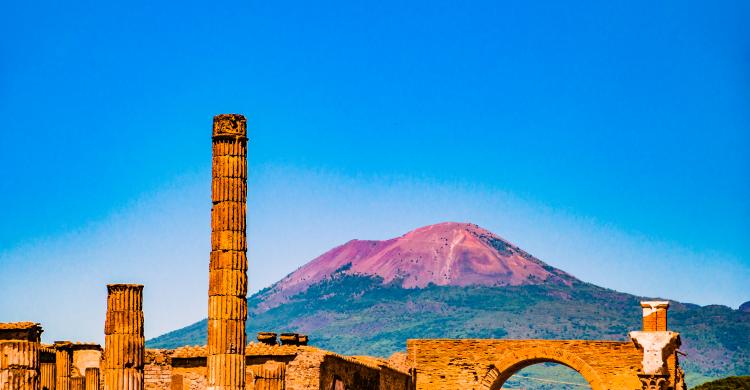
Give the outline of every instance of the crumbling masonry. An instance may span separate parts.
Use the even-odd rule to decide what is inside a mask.
[[[38,323],[26,322],[0,324],[0,389],[27,390],[39,390],[40,376],[40,336],[43,330]]]

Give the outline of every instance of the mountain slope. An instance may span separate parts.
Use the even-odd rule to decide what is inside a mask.
[[[418,229],[401,237],[384,241],[351,241],[324,254],[270,287],[249,297],[248,335],[261,331],[294,331],[309,334],[313,344],[342,353],[355,355],[366,354],[385,356],[405,348],[406,338],[475,337],[603,339],[624,340],[630,330],[639,329],[641,316],[638,297],[584,283],[560,270],[551,267],[495,235],[474,225],[447,223]],[[673,302],[670,312],[670,328],[682,332],[683,350],[689,355],[682,360],[689,372],[711,377],[750,374],[750,313],[719,306],[702,307]],[[175,347],[180,345],[205,343],[206,320],[148,341],[149,347]]]
[[[576,279],[558,269],[553,268],[492,233],[473,224],[447,222],[419,228],[400,237],[384,241],[354,240],[333,249],[318,257],[284,278],[263,293],[259,309],[266,310],[287,302],[289,298],[328,278],[336,272],[342,272],[347,275],[365,275],[382,278],[382,283],[390,283],[406,288],[423,288],[431,284],[461,286],[475,285],[494,286],[511,286],[550,283],[571,285]]]

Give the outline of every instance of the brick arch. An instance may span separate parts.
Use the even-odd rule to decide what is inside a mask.
[[[526,352],[516,352],[508,354],[492,365],[481,381],[478,390],[499,390],[502,386],[513,374],[526,367],[540,363],[556,363],[564,365],[578,372],[589,384],[593,390],[606,390],[602,380],[595,370],[581,358],[561,349],[538,347]]]

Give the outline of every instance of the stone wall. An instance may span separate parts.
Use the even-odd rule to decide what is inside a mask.
[[[515,372],[527,366],[543,362],[555,362],[564,364],[578,371],[587,380],[594,390],[613,389],[640,389],[641,385],[637,375],[641,369],[642,354],[631,342],[564,340],[428,339],[430,340],[407,340],[407,361],[415,369],[416,389],[499,389],[502,382]]]
[[[102,350],[100,345],[95,344],[73,343],[73,376],[85,376],[86,368],[99,368],[102,357]]]
[[[313,347],[304,346],[251,344],[246,349],[246,389],[251,390],[294,390],[331,389],[335,380],[339,380],[348,389],[375,390],[385,389],[392,390],[411,390],[411,380],[407,373],[386,365],[386,361],[374,358],[358,357],[347,357]],[[207,360],[205,347],[184,347],[176,350],[147,350],[144,370],[145,388],[149,390],[202,390],[207,388]]]
[[[376,367],[372,367],[359,363],[354,362],[348,359],[338,356],[330,355],[324,357],[323,362],[320,368],[320,376],[319,389],[330,389],[334,388],[334,381],[338,380],[344,384],[346,388],[365,390],[376,390],[380,389],[380,370]]]

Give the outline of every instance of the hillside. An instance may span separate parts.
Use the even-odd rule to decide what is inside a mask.
[[[248,334],[269,330],[302,332],[311,335],[312,344],[346,354],[387,356],[396,351],[404,350],[406,338],[462,337],[495,338],[559,338],[624,340],[628,331],[640,328],[640,298],[582,282],[562,271],[549,266],[504,240],[474,225],[460,224],[442,224],[420,229],[396,239],[384,241],[353,241],[327,252],[275,284],[249,298]],[[670,327],[682,333],[685,369],[695,378],[750,374],[750,313],[721,306],[699,306],[673,302],[670,312]],[[180,345],[205,343],[206,325],[205,320],[148,341],[148,347],[175,347]]]
[[[731,377],[709,382],[699,386],[694,389],[697,390],[750,390],[750,376],[744,376],[740,377]]]

